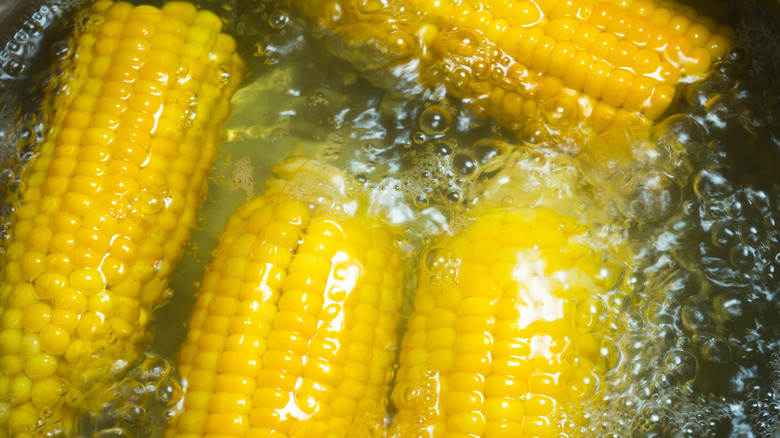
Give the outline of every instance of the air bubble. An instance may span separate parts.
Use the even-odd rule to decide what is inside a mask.
[[[420,194],[414,198],[414,206],[420,209],[423,209],[428,207],[430,201],[429,201],[428,197],[423,194]]]
[[[128,404],[119,409],[119,417],[125,424],[132,425],[141,425],[146,423],[146,410],[141,406],[133,404]]]
[[[131,378],[126,378],[121,384],[121,391],[127,400],[137,404],[144,404],[148,398],[145,387],[142,383],[135,380]]]
[[[673,177],[661,172],[645,171],[634,174],[631,178],[621,189],[619,207],[626,216],[632,219],[645,222],[656,222],[669,216],[679,204],[681,197],[681,187]]]
[[[720,365],[728,363],[730,360],[730,351],[728,345],[724,339],[720,337],[714,337],[709,339],[700,346],[700,355],[703,360],[711,363]]]
[[[732,248],[729,255],[729,259],[733,266],[740,269],[748,269],[752,268],[755,258],[751,249],[751,248],[743,244],[738,244]]]
[[[729,223],[718,223],[713,226],[711,230],[712,242],[716,247],[723,249],[732,247],[737,242],[737,232],[734,226]]]
[[[736,46],[730,49],[726,57],[729,63],[733,65],[736,68],[738,72],[744,72],[750,65],[751,59],[749,51],[743,47]]]
[[[740,223],[739,230],[739,238],[745,245],[753,246],[757,245],[764,241],[766,236],[762,225],[756,219],[749,219]]]
[[[703,200],[711,200],[725,197],[730,195],[735,191],[730,182],[734,180],[728,176],[723,170],[714,168],[705,168],[696,173],[693,179],[693,187],[697,196]]]
[[[468,176],[472,175],[476,172],[477,168],[477,164],[473,158],[463,153],[457,153],[452,158],[452,167],[455,172],[459,175],[464,176]]]
[[[577,119],[579,115],[579,110],[580,106],[577,100],[572,96],[565,95],[552,98],[545,102],[542,107],[542,114],[549,123],[554,126],[564,127],[573,124]]]
[[[665,145],[673,150],[682,151],[691,143],[706,143],[706,137],[700,124],[690,116],[682,114],[678,114],[669,117],[654,127],[653,134],[653,143]]]
[[[452,116],[446,108],[440,105],[431,105],[422,112],[419,121],[420,129],[427,135],[441,135],[446,133],[450,128],[452,121]]]
[[[139,213],[146,215],[154,215],[160,212],[164,206],[164,202],[160,194],[148,189],[142,189],[137,196],[135,205]]]
[[[668,416],[662,415],[651,408],[643,408],[634,418],[630,436],[638,438],[647,437],[667,436],[668,432],[665,431],[665,423],[668,419]]]
[[[695,296],[690,298],[684,303],[679,312],[682,323],[686,330],[693,332],[699,332],[711,328],[713,324],[712,316],[708,310],[704,301],[703,297],[699,297]]]
[[[414,37],[406,31],[394,31],[387,34],[387,36],[383,48],[387,56],[396,60],[404,59],[409,57],[414,53],[415,43]]]
[[[277,9],[270,13],[268,17],[268,23],[271,28],[276,30],[280,30],[284,28],[288,24],[290,19],[289,14],[286,10],[281,9]]]
[[[448,190],[444,195],[444,199],[447,204],[452,205],[457,204],[461,199],[461,195],[458,191],[452,190]]]
[[[446,43],[447,51],[458,56],[467,57],[472,57],[476,52],[479,46],[481,38],[478,33],[470,28],[462,28],[457,30],[447,39]]]
[[[173,406],[182,398],[182,389],[179,383],[173,377],[166,377],[160,381],[155,392],[155,399],[159,402],[167,406]]]
[[[217,83],[220,88],[226,88],[230,84],[231,80],[230,74],[229,70],[223,67],[218,67],[214,69],[214,70]]]
[[[523,141],[530,145],[538,145],[544,142],[549,136],[549,135],[545,127],[542,124],[534,123],[523,127],[520,137],[521,137]]]
[[[415,143],[419,145],[424,144],[427,139],[426,135],[422,132],[419,132],[419,131],[414,133],[412,138],[414,142]]]
[[[22,75],[24,71],[25,66],[22,59],[16,55],[12,55],[2,63],[2,70],[7,74],[12,77],[17,77]]]
[[[672,350],[665,356],[664,365],[666,371],[676,378],[682,381],[687,381],[693,379],[696,375],[696,359],[691,352],[683,350]]]
[[[445,143],[440,141],[438,141],[433,144],[433,149],[434,153],[440,156],[444,157],[449,156],[453,153],[453,149]]]

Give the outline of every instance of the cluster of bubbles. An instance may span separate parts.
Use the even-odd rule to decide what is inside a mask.
[[[100,396],[93,408],[79,416],[78,427],[78,438],[129,438],[149,435],[149,431],[164,430],[168,421],[176,414],[176,407],[183,395],[182,387],[173,372],[172,365],[168,360],[154,356],[145,356],[122,380],[115,384]]]
[[[635,241],[647,242],[635,261],[641,274],[632,317],[643,322],[628,330],[621,344],[622,362],[606,376],[592,402],[597,436],[707,437],[732,436],[776,437],[780,432],[780,393],[776,358],[780,340],[780,294],[780,182],[776,177],[777,155],[780,150],[775,108],[779,95],[761,86],[748,73],[749,51],[736,47],[706,78],[685,88],[679,113],[660,123],[654,135],[659,157],[641,178],[630,178],[657,190],[647,195],[647,187],[628,184],[619,187],[630,194],[616,197],[619,209],[627,219]]]

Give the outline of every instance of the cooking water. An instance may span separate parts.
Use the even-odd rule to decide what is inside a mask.
[[[350,65],[331,56],[286,1],[203,2],[228,20],[227,31],[236,35],[250,72],[234,99],[200,221],[171,284],[173,298],[157,312],[156,336],[146,358],[79,423],[85,437],[158,436],[181,396],[173,361],[201,274],[227,215],[244,200],[261,192],[270,167],[296,150],[346,170],[370,193],[377,211],[408,231],[401,242],[412,267],[425,246],[467,223],[469,210],[480,203],[496,206],[534,205],[544,199],[560,199],[627,241],[633,255],[619,289],[601,298],[616,337],[609,347],[616,366],[603,376],[577,424],[561,417],[563,436],[780,437],[780,178],[780,102],[771,57],[780,52],[774,31],[737,23],[743,42],[701,82],[686,85],[675,113],[655,126],[650,152],[633,162],[607,169],[579,162],[562,151],[555,135],[540,128],[519,140],[435,91],[402,96],[368,85]],[[40,102],[42,85],[56,76],[46,67],[67,54],[64,25],[74,3],[58,0],[31,10],[17,29],[6,37],[0,56],[0,176],[4,198],[0,211],[7,218],[20,185],[19,172],[35,155],[35,143],[44,134],[35,112]],[[499,180],[511,171],[515,183],[502,187]]]

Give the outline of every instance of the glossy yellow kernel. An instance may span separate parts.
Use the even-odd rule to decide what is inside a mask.
[[[523,433],[528,436],[541,437],[551,437],[555,436],[557,432],[557,428],[554,422],[549,417],[533,416],[527,416],[523,418],[522,423]]]
[[[680,69],[682,74],[689,75],[700,75],[706,73],[709,69],[712,63],[711,53],[704,47],[697,46],[692,48],[682,64]]]
[[[63,123],[65,128],[75,129],[79,129],[81,130],[86,129],[89,125],[90,119],[92,115],[90,112],[83,110],[73,110],[66,115]]]
[[[595,35],[588,51],[598,59],[607,60],[609,59],[613,51],[617,46],[619,42],[618,37],[608,32],[601,32]]]
[[[11,329],[0,331],[0,352],[4,355],[16,354],[19,350],[22,336],[21,330]]]
[[[132,84],[116,81],[104,81],[100,92],[100,96],[115,99],[125,100],[133,94],[133,89]],[[103,77],[104,76],[106,72],[103,72]]]
[[[638,75],[649,75],[657,72],[661,65],[661,58],[655,51],[647,49],[640,49],[636,55],[633,64],[629,67]]]
[[[710,53],[713,59],[717,59],[723,56],[728,50],[731,47],[732,43],[731,39],[727,36],[721,33],[713,33],[707,41],[704,46]]]
[[[485,425],[485,420],[481,413],[474,412],[470,413],[463,413],[448,417],[447,422],[447,429],[457,433],[461,433],[467,436],[482,436]]]
[[[672,31],[667,27],[654,27],[650,29],[645,47],[651,49],[658,50],[662,50],[666,46],[668,42],[674,35]]]
[[[657,80],[646,76],[636,76],[629,88],[623,107],[630,111],[636,111],[641,110],[650,104],[649,99],[654,89],[659,83]]]
[[[30,357],[25,364],[25,374],[31,379],[36,380],[46,378],[52,376],[57,371],[58,361],[55,357],[45,353],[39,353]]]
[[[23,320],[23,310],[16,308],[6,308],[0,317],[0,326],[4,329],[21,329],[23,326],[22,322]]]
[[[608,63],[601,61],[595,61],[586,76],[583,85],[583,92],[588,95],[598,100],[601,96],[610,73],[613,69]]]
[[[104,290],[105,284],[101,274],[97,269],[84,269],[80,268],[75,270],[70,274],[69,279],[71,286],[80,291],[83,295],[88,297]],[[74,261],[74,265],[79,266],[79,263]],[[85,255],[90,253],[84,252]]]
[[[522,112],[522,108],[524,101],[518,93],[512,91],[504,94],[501,100],[500,106],[502,114],[511,119],[516,118],[520,116]]]
[[[497,43],[503,52],[511,56],[516,56],[517,48],[520,42],[524,37],[526,29],[520,26],[510,26],[502,33]]]
[[[565,85],[576,90],[581,90],[584,84],[586,76],[595,60],[594,56],[592,54],[585,52],[578,52],[573,55],[567,66],[563,76],[563,81]]]
[[[551,414],[555,408],[556,404],[553,398],[543,395],[534,394],[527,397],[523,402],[525,413],[531,416],[547,416]]]
[[[684,33],[687,38],[689,38],[694,46],[704,46],[709,39],[712,33],[709,27],[704,24],[700,23],[692,23]]]
[[[664,83],[673,84],[677,82],[681,78],[682,73],[678,66],[670,62],[666,61],[662,61],[654,74],[648,76],[658,79]]]
[[[504,33],[509,27],[510,25],[508,21],[502,18],[495,18],[487,24],[484,33],[486,38],[490,41],[495,42],[499,41]]]
[[[648,42],[652,25],[648,19],[644,18],[634,18],[630,23],[629,27],[624,38],[628,41],[641,46]]]
[[[606,28],[606,31],[616,35],[623,38],[627,33],[630,25],[634,18],[633,14],[628,9],[619,9],[614,11],[609,23]]]
[[[515,399],[525,395],[528,389],[527,384],[524,379],[494,373],[485,380],[484,388],[485,396],[489,397],[510,398]]]
[[[27,307],[23,312],[22,323],[23,328],[28,332],[37,332],[47,324],[51,317],[52,309],[50,305],[44,302],[36,302]]]
[[[519,421],[503,420],[496,420],[490,421],[490,420],[486,422],[484,438],[510,438],[522,436],[523,431],[521,423]]]
[[[671,17],[666,25],[674,34],[678,35],[685,34],[692,24],[690,19],[683,15],[675,15]]]
[[[56,325],[68,331],[73,331],[76,327],[79,321],[79,316],[81,312],[65,309],[61,309],[55,307],[52,312],[51,323]]]
[[[603,2],[595,4],[590,15],[587,22],[601,29],[605,29],[609,23],[611,18],[615,12],[614,7],[609,3]]]
[[[615,69],[610,74],[603,91],[602,95],[602,99],[606,103],[618,107],[622,105],[625,102],[629,87],[635,76],[630,71],[622,69]]]
[[[650,105],[644,109],[643,114],[650,120],[654,120],[660,117],[668,108],[673,100],[676,91],[674,87],[666,85],[659,85],[654,89],[650,99]]]
[[[547,36],[541,27],[532,27],[525,30],[523,37],[519,42],[515,54],[517,61],[525,65],[530,65],[536,47],[542,38]],[[551,41],[546,39],[549,45]]]
[[[516,399],[506,398],[495,398],[487,398],[482,409],[487,421],[502,421],[520,419],[525,415],[522,402]]]
[[[111,59],[110,55],[104,55],[92,59],[92,61],[89,66],[89,73],[92,78],[104,78],[110,68],[111,64]]]
[[[67,190],[69,178],[56,176],[50,176],[44,181],[41,193],[45,196],[60,196]],[[29,201],[32,193],[28,191],[25,195]]]
[[[21,263],[22,273],[26,279],[30,280],[34,278],[43,271],[43,253],[36,251],[31,251],[24,254],[22,257]]]
[[[556,43],[554,38],[548,35],[542,35],[533,50],[531,58],[531,67],[541,72],[547,72],[549,67],[550,60]]]
[[[9,386],[9,394],[12,400],[13,400],[17,403],[22,403],[26,402],[30,399],[33,381],[28,377],[23,375],[12,377]]]
[[[569,0],[562,0],[560,1],[552,1],[545,7],[548,8],[547,16],[552,20],[562,18],[577,17],[580,4],[583,3]]]
[[[664,7],[656,7],[648,16],[652,24],[657,26],[664,27],[668,24],[672,17],[675,15],[673,11],[668,8]]]
[[[513,26],[522,26],[527,27],[536,24],[541,18],[541,14],[539,8],[534,3],[527,1],[519,1],[512,4],[511,2],[506,19]]]
[[[675,35],[669,39],[665,48],[664,49],[664,53],[670,62],[676,65],[683,65],[690,55],[693,46],[689,38],[683,35]]]
[[[562,17],[560,18],[552,19],[546,24],[545,29],[548,35],[549,35],[559,42],[565,41],[569,41],[572,37],[579,24],[574,18],[568,17]]]
[[[53,324],[48,324],[39,331],[39,337],[42,350],[46,353],[53,356],[63,355],[70,342],[70,335],[68,331],[57,325]]]
[[[67,385],[58,376],[52,376],[33,382],[30,394],[32,403],[39,408],[56,408],[67,392]]]
[[[607,59],[614,67],[621,68],[632,68],[633,65],[639,51],[639,48],[633,43],[626,41],[619,41],[612,51]]]

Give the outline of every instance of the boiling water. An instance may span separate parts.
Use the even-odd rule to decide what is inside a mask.
[[[400,243],[413,267],[416,256],[440,235],[457,232],[477,206],[517,206],[560,203],[628,244],[632,250],[619,286],[602,299],[615,334],[610,340],[615,366],[601,380],[576,423],[560,418],[563,436],[780,437],[780,178],[780,105],[771,52],[771,28],[741,25],[739,31],[748,47],[735,50],[703,80],[685,87],[677,112],[657,125],[637,162],[606,169],[578,161],[564,153],[554,134],[543,130],[520,141],[436,92],[399,96],[368,85],[351,66],[326,54],[321,41],[311,35],[302,19],[283,2],[231,2],[203,4],[226,18],[250,70],[242,88],[237,92],[199,223],[171,283],[173,298],[157,312],[156,334],[147,356],[79,424],[83,436],[157,436],[182,396],[172,358],[186,331],[185,322],[204,267],[227,215],[246,199],[262,192],[270,167],[295,150],[348,171],[371,196],[373,211],[407,232]],[[35,112],[41,99],[26,100],[26,90],[38,90],[55,76],[42,73],[56,58],[67,55],[61,18],[68,16],[71,3],[52,2],[36,9],[8,39],[0,56],[0,91],[7,102],[0,111],[0,181],[4,186],[3,218],[12,212],[20,181],[19,172],[34,156],[35,144],[44,133]]]

